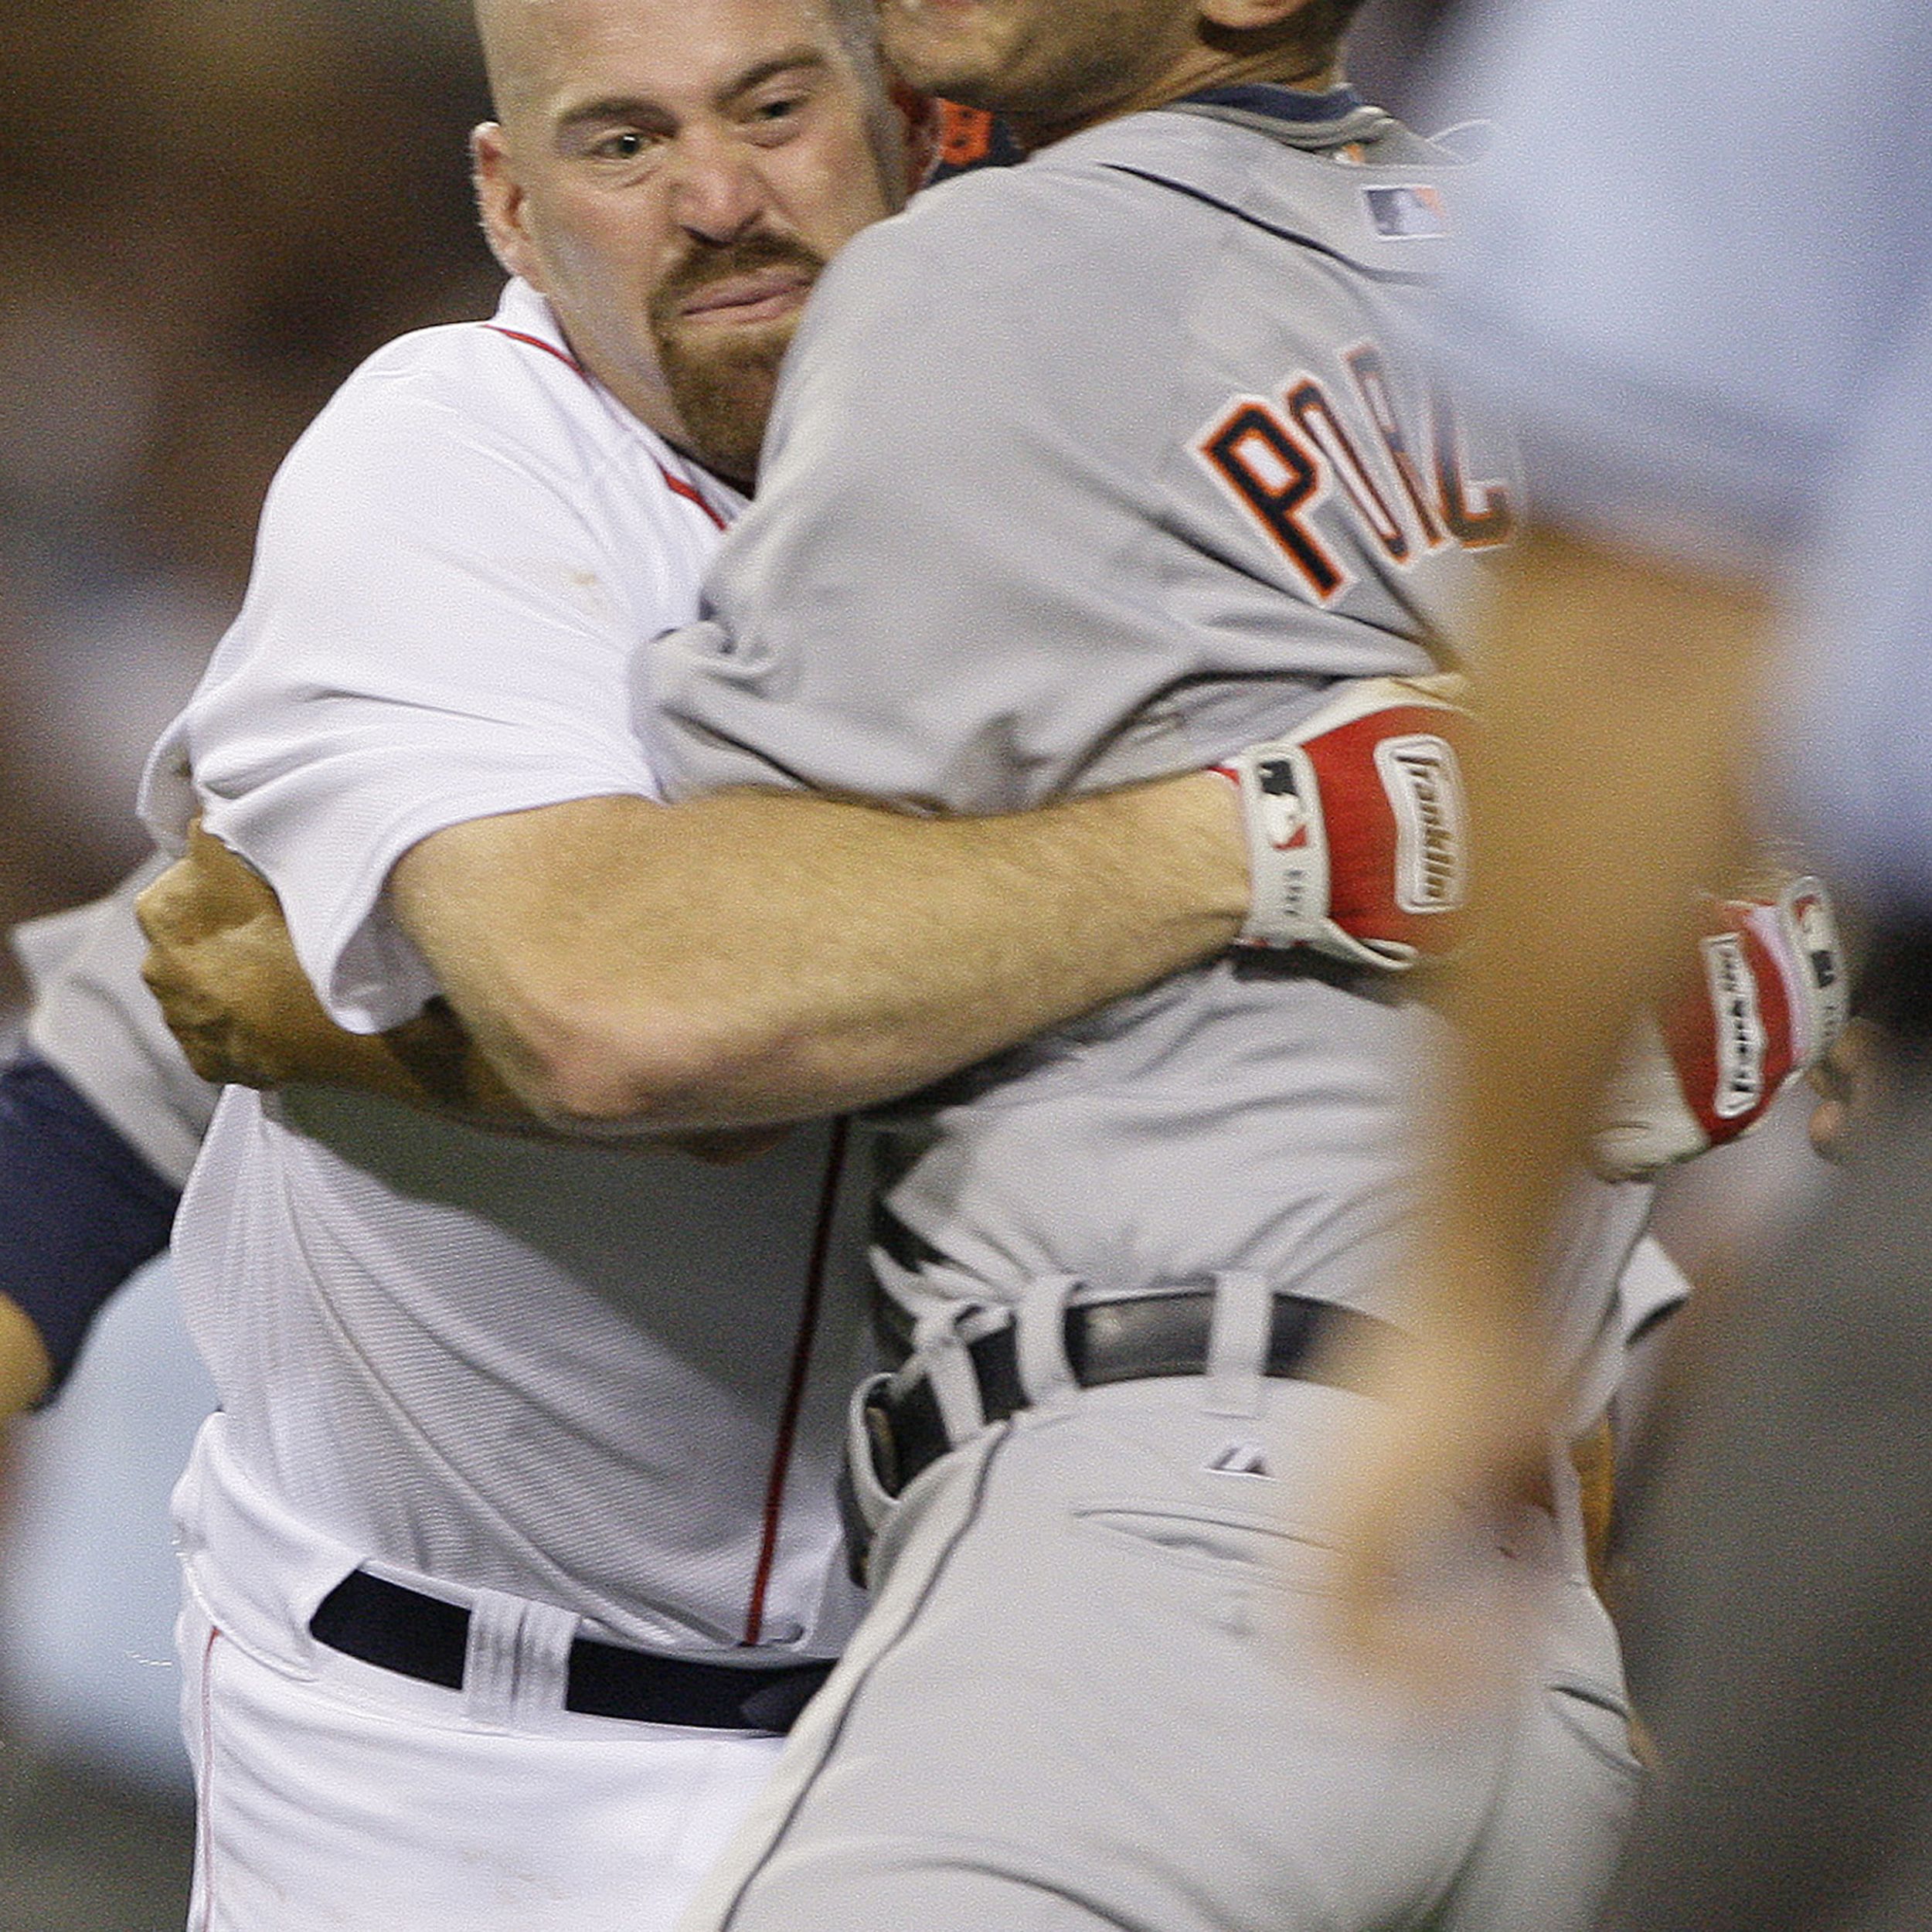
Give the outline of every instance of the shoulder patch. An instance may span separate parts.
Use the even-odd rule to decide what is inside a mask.
[[[1399,240],[1443,236],[1450,232],[1447,212],[1440,189],[1428,182],[1401,185],[1365,186],[1361,189],[1371,228],[1383,239]]]

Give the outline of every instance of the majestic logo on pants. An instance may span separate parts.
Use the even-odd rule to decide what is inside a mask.
[[[1207,1463],[1206,1468],[1218,1473],[1265,1478],[1270,1475],[1262,1444],[1252,1440],[1231,1440]]]

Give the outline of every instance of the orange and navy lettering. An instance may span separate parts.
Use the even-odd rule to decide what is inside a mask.
[[[938,158],[948,168],[964,170],[985,161],[991,154],[994,141],[994,119],[989,113],[943,100],[939,103]]]
[[[1266,400],[1242,398],[1197,445],[1211,471],[1267,529],[1322,603],[1331,601],[1351,580],[1348,573],[1304,519],[1327,492],[1323,466],[1291,427]]]
[[[1467,549],[1488,549],[1505,544],[1515,532],[1517,519],[1506,488],[1499,481],[1472,482],[1466,475],[1460,423],[1451,397],[1439,390],[1432,397],[1436,471],[1444,520],[1454,537]]]
[[[1427,420],[1413,432],[1403,423],[1385,356],[1372,342],[1361,342],[1342,355],[1354,394],[1339,403],[1328,384],[1304,370],[1291,375],[1275,398],[1234,396],[1196,438],[1195,453],[1217,483],[1281,549],[1319,604],[1332,604],[1355,579],[1337,546],[1312,521],[1315,512],[1333,497],[1346,507],[1374,550],[1400,568],[1451,542],[1471,549],[1494,547],[1510,539],[1518,520],[1507,485],[1470,478],[1459,419],[1448,396],[1435,392],[1428,397]],[[1348,425],[1365,420],[1372,434],[1366,448]]]
[[[1423,534],[1427,547],[1432,549],[1447,541],[1430,505],[1420,471],[1408,444],[1396,411],[1386,360],[1375,345],[1364,342],[1345,352],[1342,359]]]
[[[1410,537],[1360,457],[1342,420],[1320,383],[1305,377],[1286,392],[1288,414],[1307,444],[1316,449],[1342,485],[1359,515],[1396,563],[1406,562],[1410,554]]]

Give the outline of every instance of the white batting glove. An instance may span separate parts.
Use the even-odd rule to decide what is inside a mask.
[[[1250,910],[1238,944],[1276,950],[1306,947],[1359,966],[1399,972],[1454,950],[1468,883],[1468,817],[1457,747],[1473,725],[1462,699],[1467,681],[1453,673],[1414,679],[1388,677],[1351,681],[1283,738],[1247,747],[1216,768],[1239,788],[1250,863]]]
[[[1785,1085],[1825,1057],[1846,1025],[1849,976],[1827,892],[1816,878],[1793,879],[1773,896],[1713,901],[1699,946],[1699,975],[1683,994],[1639,1024],[1590,1140],[1591,1165],[1611,1179],[1640,1178],[1741,1137],[1762,1119]]]

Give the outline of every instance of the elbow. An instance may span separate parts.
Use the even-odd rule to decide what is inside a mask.
[[[767,1093],[763,1072],[777,1055],[777,1045],[766,1029],[736,1013],[689,999],[639,1002],[634,994],[627,998],[560,1000],[526,1016],[512,1048],[517,1066],[502,1069],[536,1112],[567,1131],[594,1133],[740,1124],[772,1117],[757,1106]]]

